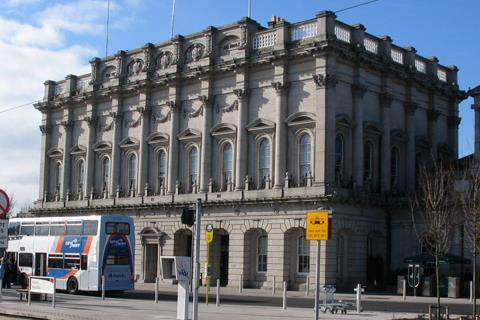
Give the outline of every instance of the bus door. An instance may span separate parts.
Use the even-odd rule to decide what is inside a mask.
[[[47,254],[45,253],[35,253],[35,270],[34,272],[35,276],[46,276],[47,274],[46,268],[47,266]]]

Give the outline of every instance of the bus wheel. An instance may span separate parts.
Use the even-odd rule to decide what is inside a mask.
[[[70,294],[78,294],[78,282],[76,278],[74,277],[70,277],[67,282],[67,292]]]

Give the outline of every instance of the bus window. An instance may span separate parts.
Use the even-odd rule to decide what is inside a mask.
[[[10,222],[8,228],[8,235],[11,236],[17,236],[19,233],[20,227],[20,223],[18,222]]]
[[[81,270],[87,270],[88,266],[88,255],[82,255],[81,257],[80,266]]]
[[[87,220],[83,222],[83,235],[97,235],[98,223],[98,221],[92,220]]]
[[[65,225],[63,224],[51,224],[50,227],[50,235],[54,235],[52,236],[59,235],[64,235],[65,231]]]
[[[63,256],[61,255],[49,255],[48,260],[48,268],[51,269],[63,269]]]
[[[79,269],[80,267],[80,257],[77,255],[65,255],[64,264],[64,268],[67,269]]]
[[[117,232],[116,229],[116,223],[112,222],[107,222],[106,225],[106,233],[109,234],[115,234]]]
[[[76,235],[78,236],[82,234],[82,226],[81,221],[68,221],[66,227],[66,235]]]
[[[34,234],[34,224],[32,223],[24,223],[26,224],[21,224],[20,229],[20,233],[18,234],[25,236],[30,236]]]
[[[49,223],[47,222],[37,222],[35,225],[35,235],[38,236],[48,236],[49,232]]]
[[[30,253],[19,253],[18,262],[18,266],[21,267],[32,267],[33,265],[33,255]]]
[[[127,223],[117,223],[117,232],[120,234],[125,235],[129,235],[130,233],[130,225]]]

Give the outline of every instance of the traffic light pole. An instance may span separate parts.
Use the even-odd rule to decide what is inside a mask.
[[[201,224],[202,206],[201,199],[197,199],[196,206],[195,232],[194,255],[194,262],[193,267],[194,271],[193,278],[193,320],[198,320],[198,294],[199,288],[200,266],[200,242]]]

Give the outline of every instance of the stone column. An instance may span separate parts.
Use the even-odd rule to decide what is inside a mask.
[[[363,187],[364,177],[364,149],[363,126],[363,97],[366,91],[366,86],[357,83],[352,85],[352,103],[354,119],[353,142],[353,175],[354,187],[357,189],[361,189]]]
[[[148,92],[145,91],[140,93],[140,105],[136,110],[140,113],[141,121],[139,155],[139,161],[138,184],[137,188],[139,197],[145,195],[145,185],[148,181],[149,166],[148,165],[148,145],[146,142],[147,136],[150,129],[150,107],[148,103],[149,99]]]
[[[178,138],[177,140],[179,122],[180,112],[180,103],[175,100],[167,101],[167,105],[169,106],[170,110],[171,117],[170,128],[169,149],[168,156],[168,174],[167,178],[168,184],[168,194],[175,194],[176,188],[176,182],[178,179],[178,171],[179,167],[178,158]]]
[[[44,118],[42,121],[42,125],[40,125],[40,130],[42,134],[41,143],[41,156],[39,184],[39,199],[45,199],[45,196],[48,191],[48,187],[50,163],[49,158],[47,154],[50,143],[51,136],[50,135],[51,132],[50,127],[47,123],[48,123],[48,118],[47,113],[44,113]]]
[[[429,108],[427,111],[427,122],[428,120],[427,127],[428,138],[430,145],[430,155],[428,155],[434,159],[430,160],[437,160],[437,142],[435,128],[436,122],[440,113],[439,111],[435,109],[435,97],[433,92],[430,92],[429,97],[428,104]]]
[[[120,175],[121,169],[121,152],[119,142],[120,144],[122,133],[122,125],[123,115],[120,109],[120,97],[115,95],[112,99],[112,110],[115,110],[110,113],[113,122],[113,134],[112,149],[111,170],[110,193],[111,197],[115,197],[117,189],[117,187],[121,187],[121,179]],[[128,190],[124,190],[122,191],[128,192]]]
[[[409,101],[404,103],[405,113],[405,127],[407,138],[405,157],[406,179],[406,190],[409,192],[413,192],[415,189],[415,179],[416,171],[415,164],[416,160],[415,143],[415,113],[417,106],[414,102]]]
[[[383,135],[381,139],[381,189],[382,193],[390,192],[391,187],[391,144],[390,133],[391,129],[390,114],[390,109],[391,103],[393,99],[393,95],[387,92],[383,92],[379,95],[381,110],[381,115],[382,123]]]
[[[248,142],[248,134],[245,128],[248,117],[248,94],[246,89],[235,89],[234,92],[238,99],[237,139],[236,143],[236,147],[235,184],[235,190],[239,191],[244,189],[244,182],[247,171],[247,164]]]
[[[199,99],[202,103],[203,112],[202,131],[202,135],[201,139],[202,143],[201,148],[200,171],[200,192],[206,193],[209,189],[208,186],[211,175],[211,136],[210,132],[212,120],[212,113],[213,109],[211,105],[211,98],[205,95],[200,95]]]
[[[449,142],[451,151],[451,159],[458,159],[458,127],[460,123],[461,118],[456,115],[452,115],[447,118]],[[475,111],[475,149],[474,154],[478,156],[477,147],[477,132],[480,119],[478,119],[479,116],[476,108]],[[458,105],[457,105],[455,110],[458,110]]]
[[[64,129],[63,153],[63,157],[62,161],[63,165],[62,176],[62,184],[60,192],[60,198],[64,200],[66,199],[68,194],[70,191],[70,178],[71,174],[70,165],[71,159],[70,155],[71,143],[71,135],[74,124],[70,118],[70,109],[66,110],[67,115],[61,123]]]
[[[278,189],[283,187],[286,168],[287,139],[286,132],[286,127],[284,121],[287,110],[287,96],[288,84],[284,82],[272,82],[272,85],[275,90],[277,95],[276,100],[276,115],[275,138],[275,155],[274,178],[274,188]]]
[[[469,95],[474,99],[474,103],[471,106],[472,110],[474,110],[474,123],[475,127],[474,140],[475,141],[474,148],[474,153],[478,160],[479,158],[480,160],[480,86],[478,86],[468,92],[468,96]],[[452,105],[455,102],[451,102]]]
[[[87,123],[87,145],[85,166],[86,178],[85,185],[84,196],[89,196],[94,189],[95,188],[94,183],[94,170],[95,172],[94,163],[94,153],[93,147],[95,143],[96,129],[97,120],[96,115],[94,109],[93,103],[87,103],[87,115],[84,119]],[[104,190],[95,190],[100,193]]]

